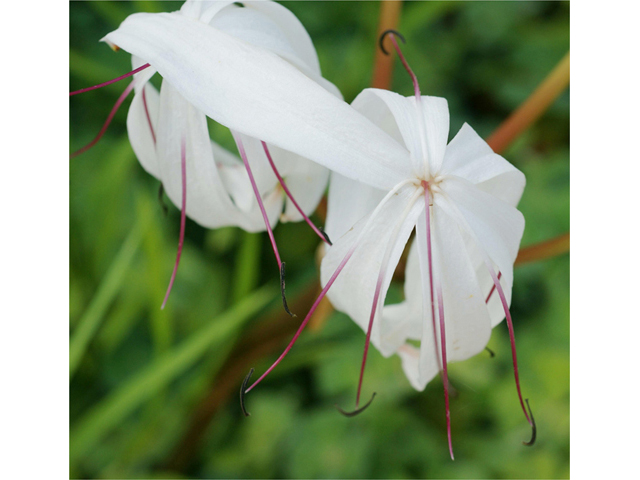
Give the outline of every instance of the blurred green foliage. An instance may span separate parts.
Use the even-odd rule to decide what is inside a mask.
[[[496,327],[489,345],[497,354],[492,360],[487,353],[450,367],[450,379],[457,392],[451,403],[455,463],[448,458],[442,385],[435,379],[424,392],[415,392],[404,378],[398,358],[384,359],[375,350],[369,356],[364,393],[378,391],[377,398],[366,413],[348,420],[335,412],[333,404],[352,406],[365,336],[344,314],[334,313],[320,330],[306,332],[288,357],[269,379],[247,397],[251,418],[242,416],[237,397],[242,373],[213,416],[202,420],[201,435],[189,438],[197,413],[216,390],[233,345],[259,325],[265,311],[285,317],[278,302],[277,271],[265,234],[248,234],[232,227],[209,232],[189,220],[182,262],[167,309],[159,309],[174,262],[180,214],[172,205],[166,218],[157,200],[158,183],[143,171],[128,144],[123,107],[99,145],[70,162],[70,318],[72,373],[70,385],[71,476],[93,478],[318,478],[569,478],[569,255],[516,268],[513,305],[522,383],[538,424],[538,441],[532,449],[521,446],[530,433],[520,410],[514,386],[506,325]],[[569,4],[554,2],[406,2],[398,29],[408,38],[404,52],[420,80],[423,93],[447,97],[450,106],[452,136],[466,121],[485,137],[524,100],[569,49]],[[503,154],[526,174],[528,184],[520,207],[527,221],[523,246],[550,238],[569,230],[569,93],[564,93],[547,113]],[[340,88],[348,102],[370,84],[379,8],[378,2],[282,2],[298,16],[314,40],[325,76]],[[124,52],[114,53],[98,40],[132,12],[177,10],[181,2],[70,2],[70,90],[104,81],[130,70],[130,57]],[[288,267],[287,285],[290,298],[295,298],[315,282],[317,237],[303,224],[284,224],[276,229],[277,242]],[[71,152],[92,140],[124,86],[124,82],[70,98]],[[413,94],[409,78],[396,61],[393,90],[405,95]],[[254,366],[262,373],[287,342],[281,342]],[[394,286],[390,297],[401,295],[401,286]]]

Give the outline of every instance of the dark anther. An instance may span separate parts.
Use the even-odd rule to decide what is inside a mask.
[[[249,372],[242,383],[240,391],[240,402],[241,408],[245,416],[250,416],[250,413],[246,410],[244,401],[245,393],[247,386],[248,383],[254,371],[254,368],[251,368]]]
[[[236,7],[237,6],[241,8],[243,8],[246,6],[243,3],[239,2],[235,2],[233,3]]]
[[[355,416],[359,414],[369,407],[376,395],[376,392],[373,392],[371,399],[363,406],[362,407],[351,412],[348,412],[344,410],[339,406],[336,403],[335,406],[341,414],[342,414],[347,417],[351,417]]]
[[[492,359],[493,358],[495,357],[495,352],[488,347],[485,347],[485,350],[488,351]]]
[[[168,208],[166,204],[165,205],[163,196],[164,192],[164,188],[162,183],[160,183],[158,193],[158,199],[160,203],[163,213],[165,217],[168,215]]]
[[[397,31],[392,29],[387,29],[389,30],[384,31],[380,37],[379,44],[380,48],[386,55],[390,55],[389,54],[384,47],[383,42],[385,38],[388,34],[393,34],[399,37],[402,41],[402,42],[406,44],[406,40],[405,40],[404,36]]]
[[[522,441],[524,442],[522,443],[527,446],[531,446],[535,443],[537,434],[537,429],[535,421],[529,404],[529,400],[525,399],[531,422],[532,431],[532,435],[531,439],[527,442]]]
[[[323,229],[318,227],[319,230],[325,239],[327,243],[331,246],[332,246],[332,243],[328,235]]]
[[[285,290],[285,262],[281,262],[280,275],[280,280],[281,292],[283,304],[285,310],[290,316],[295,318],[296,316],[297,315],[291,313],[288,306],[286,299]]]

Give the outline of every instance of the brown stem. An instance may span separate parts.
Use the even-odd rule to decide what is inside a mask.
[[[521,248],[514,265],[520,265],[531,262],[549,258],[568,252],[570,248],[570,233],[568,232],[553,239],[542,242],[529,246]]]
[[[372,88],[389,89],[391,84],[393,69],[394,55],[385,55],[377,46],[377,41],[374,65],[374,70],[371,84]],[[380,7],[380,17],[378,26],[377,39],[381,36],[383,32],[389,29],[396,29],[403,1],[383,0]]]
[[[489,138],[487,142],[496,153],[501,153],[510,145],[513,140],[523,132],[545,112],[569,84],[570,76],[570,60],[569,51],[524,103],[503,122]]]

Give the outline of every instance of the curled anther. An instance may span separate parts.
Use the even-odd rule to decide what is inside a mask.
[[[371,399],[363,406],[351,412],[348,412],[342,409],[339,405],[335,404],[336,409],[342,414],[347,417],[351,417],[355,416],[359,414],[369,407],[370,405],[373,401],[376,395],[376,392],[373,392]]]
[[[494,358],[495,356],[495,352],[488,347],[485,347],[485,350],[490,354],[491,358]]]
[[[254,371],[254,368],[251,368],[249,372],[243,381],[241,386],[240,393],[240,402],[241,408],[245,416],[250,416],[251,414],[246,410],[244,400],[245,395],[247,387],[247,385]]]
[[[389,52],[385,49],[383,44],[385,37],[389,34],[393,34],[397,36],[401,39],[402,42],[406,44],[406,40],[402,34],[401,34],[397,31],[392,29],[388,29],[381,34],[379,42],[379,45],[384,54],[389,55]]]
[[[283,304],[285,310],[291,317],[296,318],[297,316],[290,311],[286,300],[285,287],[285,262],[281,262],[280,273],[280,282],[281,292]]]
[[[529,404],[529,400],[525,398],[525,400],[529,414],[531,427],[532,427],[532,435],[531,439],[527,442],[523,441],[523,445],[528,446],[533,446],[536,440],[537,434],[537,429],[535,421]]]
[[[163,194],[164,196],[164,187],[162,183],[160,183],[158,193],[158,200],[162,209],[163,213],[165,217],[168,215],[168,208],[164,201]]]
[[[322,228],[318,228],[318,229],[328,244],[331,246],[333,245],[328,235]]]

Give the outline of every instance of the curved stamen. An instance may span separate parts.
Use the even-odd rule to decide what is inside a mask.
[[[149,67],[151,65],[148,63],[137,68],[132,71],[120,76],[116,78],[100,84],[75,91],[69,93],[69,97],[75,95],[96,89],[109,85],[131,76]]]
[[[394,187],[381,201],[371,214],[367,222],[351,247],[317,298],[292,339],[283,352],[273,364],[248,388],[244,391],[247,393],[255,387],[281,362],[291,349],[306,326],[319,304],[344,268],[372,224],[372,221],[388,201],[395,196],[398,191],[409,183],[416,183],[412,178],[401,182]]]
[[[302,216],[307,223],[321,239],[330,245],[332,245],[327,234],[314,225],[313,223],[304,212],[295,199],[286,184],[284,180],[280,174],[272,158],[266,143],[263,140],[262,143],[263,147],[269,162],[280,184],[288,197]]]
[[[142,96],[143,104],[150,131],[153,140],[154,146],[156,143],[156,138],[154,128],[151,120],[146,98],[146,84],[142,89]]]
[[[494,283],[485,301],[485,303],[488,303],[491,297],[494,292],[496,287]],[[502,273],[500,270],[497,277],[499,281],[500,280],[502,275]]]
[[[235,140],[249,177],[254,193],[263,217],[266,228],[276,259],[279,268],[280,276],[281,295],[282,295],[284,309],[290,316],[295,317],[290,311],[286,301],[284,275],[284,265],[281,259],[270,223],[269,219],[267,214],[250,166],[248,160],[240,135],[232,131],[232,134]]]
[[[138,79],[134,79],[127,87],[120,96],[113,107],[101,129],[95,138],[87,145],[78,150],[70,155],[70,159],[75,157],[83,153],[93,147],[102,137],[106,131],[116,113],[121,105],[128,95],[133,89]]]
[[[537,427],[529,403],[529,399],[525,399],[526,404],[528,409],[531,421],[532,431],[532,435],[531,439],[527,442],[523,441],[524,446],[532,446],[535,442],[537,435]]]
[[[181,145],[181,165],[182,187],[182,194],[181,217],[179,239],[178,249],[173,271],[171,277],[161,308],[164,309],[173,286],[177,272],[180,260],[183,246],[186,222],[186,200],[187,196],[186,173],[186,139],[183,135]]]
[[[361,413],[370,406],[374,399],[376,395],[376,392],[373,392],[371,399],[363,406],[360,408],[356,408],[356,410],[349,412],[343,410],[340,406],[336,404],[334,405],[337,410],[342,414],[347,417],[352,417],[357,415]]]
[[[499,295],[505,313],[510,339],[515,380],[518,396],[525,416],[532,429],[532,436],[531,443],[523,442],[527,445],[533,445],[536,435],[536,428],[535,424],[532,420],[533,416],[528,414],[523,398],[520,385],[519,373],[516,350],[514,328],[507,301],[504,292],[497,276],[490,262],[485,258],[485,263],[493,280]]]
[[[417,77],[413,71],[410,67],[399,46],[396,39],[396,35],[406,44],[405,38],[398,32],[394,30],[387,30],[381,35],[380,40],[380,46],[383,52],[388,55],[388,52],[384,49],[383,44],[383,40],[387,34],[391,40],[398,55],[404,67],[407,71],[411,77],[413,82],[414,88],[414,94],[418,99],[421,95],[418,83]]]
[[[452,202],[447,202],[451,208],[451,212],[474,240],[479,251],[483,257],[484,262],[497,290],[504,310],[510,338],[513,365],[515,382],[520,403],[525,417],[532,429],[532,438],[529,443],[525,442],[525,445],[533,445],[536,435],[536,426],[525,406],[525,402],[522,395],[520,384],[516,350],[514,329],[511,315],[504,291],[500,283],[499,278],[494,271],[493,264],[490,258],[483,248],[473,229],[469,225],[457,206]]]
[[[444,389],[448,443],[451,459],[454,460],[452,444],[449,397],[449,385],[446,346],[445,319],[444,314],[444,306],[442,289],[440,283],[436,286],[438,305],[442,363],[442,373]],[[425,184],[424,192],[426,219],[426,232],[430,282],[432,297],[434,288],[433,277],[432,244],[431,239],[430,216],[430,207],[428,182],[424,182]],[[433,311],[433,299],[432,301],[432,313]]]
[[[386,267],[389,262],[389,259],[401,227],[418,197],[423,193],[418,188],[415,193],[409,201],[395,227],[385,251],[376,284],[369,322],[367,330],[364,350],[359,379],[356,400],[356,409],[359,403],[368,353],[374,320],[376,316],[377,308],[380,302],[380,295],[383,282],[386,272]]]
[[[428,179],[430,170],[429,163],[429,152],[427,148],[427,141],[425,137],[426,128],[425,127],[421,93],[417,77],[409,65],[401,50],[395,37],[398,35],[405,44],[406,42],[404,37],[394,30],[386,30],[381,37],[381,46],[382,44],[382,39],[388,34],[401,61],[404,67],[411,77],[414,89],[415,103],[417,110],[418,128],[420,138],[422,153],[422,165],[418,164],[418,159],[411,156],[417,171],[422,170],[423,177]],[[382,50],[386,53],[386,50]]]
[[[491,349],[489,347],[485,347],[485,350],[489,353],[491,358],[494,358],[495,356],[495,352]]]
[[[435,309],[435,295],[434,290],[432,253],[431,248],[427,249],[428,264],[431,312],[432,324],[435,346],[436,355],[440,363],[440,370],[442,373],[443,367],[441,362],[441,358],[438,354],[439,349],[437,339],[437,331]],[[430,243],[430,213],[429,209],[430,203],[428,197],[429,183],[425,181],[422,181],[422,185],[426,196],[427,196],[425,200],[426,216],[427,223],[426,224],[427,237]]]
[[[246,387],[254,371],[254,368],[251,368],[249,372],[245,378],[244,379],[241,386],[240,393],[240,402],[241,408],[243,412],[246,417],[250,416],[251,414],[246,410],[244,401],[245,399]]]
[[[387,35],[397,36],[401,39],[404,44],[406,44],[406,40],[402,34],[396,30],[392,29],[386,29],[381,35],[379,40],[379,44],[380,48],[385,55],[389,55],[389,52],[385,49],[384,44],[384,40]]]

